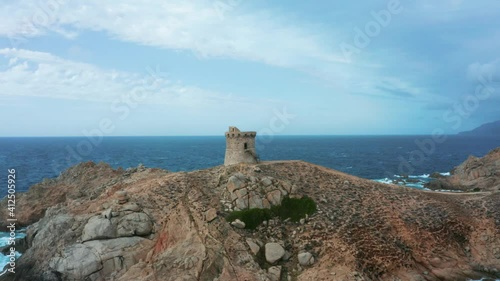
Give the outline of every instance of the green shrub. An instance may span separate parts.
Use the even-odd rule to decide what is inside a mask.
[[[227,221],[231,222],[238,219],[244,222],[247,229],[254,229],[264,221],[268,220],[274,217],[279,217],[284,220],[288,218],[295,222],[296,222],[308,215],[313,214],[316,210],[316,203],[310,198],[306,196],[300,199],[285,197],[282,201],[281,205],[272,207],[271,209],[260,209],[256,208],[231,212],[226,218]]]
[[[315,202],[310,198],[305,196],[299,199],[286,197],[285,197],[282,202],[280,206],[273,206],[271,210],[274,215],[279,216],[282,220],[289,218],[293,221],[296,222],[303,218],[307,215],[312,215],[317,210]]]
[[[254,229],[258,226],[264,221],[272,218],[271,210],[267,209],[262,209],[255,208],[239,211],[235,211],[230,213],[226,218],[226,220],[231,222],[237,219],[242,220],[245,224],[245,228]]]

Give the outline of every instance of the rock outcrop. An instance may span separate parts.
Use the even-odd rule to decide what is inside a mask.
[[[230,176],[226,185],[226,192],[223,193],[221,202],[226,206],[226,211],[241,210],[256,208],[262,209],[280,205],[285,196],[293,196],[296,190],[296,187],[287,181],[281,181],[268,176],[261,177],[255,176],[247,176],[241,173],[235,173],[234,175]]]
[[[58,281],[75,280],[141,280],[146,281],[169,280],[405,280],[463,280],[485,276],[500,276],[500,192],[447,194],[410,189],[373,182],[301,161],[265,162],[253,165],[221,166],[201,171],[170,173],[166,171],[141,167],[131,170],[114,170],[105,164],[83,163],[70,169],[57,178],[35,186],[25,194],[18,194],[17,208],[20,224],[28,225],[26,241],[29,247],[17,262],[15,275],[1,275],[0,280]],[[306,196],[316,201],[318,212],[297,222],[276,217],[265,221],[254,230],[232,226],[225,218],[231,211],[252,208],[267,208],[278,204],[287,196],[298,197]],[[0,213],[5,210],[6,200],[0,202]]]
[[[457,190],[469,192],[487,191],[496,192],[500,191],[500,148],[496,148],[488,153],[485,157],[479,158],[471,156],[464,162],[460,165],[454,168],[451,172],[451,176],[437,179],[426,185],[426,187],[435,190]]]

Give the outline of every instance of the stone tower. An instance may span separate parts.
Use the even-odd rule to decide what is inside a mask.
[[[259,162],[255,147],[255,142],[256,132],[241,132],[238,128],[234,127],[229,127],[229,131],[225,133],[226,139],[226,148],[224,165],[229,165],[241,163],[255,163]]]

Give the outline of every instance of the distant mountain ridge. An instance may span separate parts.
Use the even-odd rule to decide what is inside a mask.
[[[468,135],[489,136],[500,136],[500,120],[484,124],[472,130],[458,133],[460,135]]]

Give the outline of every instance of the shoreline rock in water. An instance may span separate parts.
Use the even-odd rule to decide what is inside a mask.
[[[478,192],[482,191],[491,192],[496,192],[500,191],[500,148],[496,148],[480,159],[472,155],[464,162],[452,170],[450,176],[436,179],[425,185],[425,187],[434,190],[453,190],[469,192]]]
[[[276,161],[244,165],[221,166],[199,171],[173,173],[159,169],[139,168],[131,170],[113,169],[108,164],[82,163],[67,170],[59,177],[34,186],[26,193],[18,195],[19,224],[27,226],[26,239],[28,248],[17,262],[15,275],[1,275],[0,280],[62,280],[270,280],[422,280],[463,280],[467,278],[500,277],[500,192],[446,194],[412,189],[374,182],[301,161]],[[278,217],[267,219],[254,230],[232,226],[225,218],[233,211],[277,206],[285,197],[300,198],[308,196],[317,204],[317,212],[296,222]],[[4,199],[0,204],[0,213],[6,211]]]

